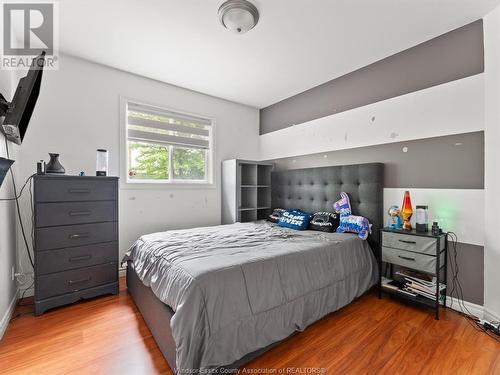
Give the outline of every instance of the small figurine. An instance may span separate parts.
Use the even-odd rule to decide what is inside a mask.
[[[401,229],[403,222],[401,215],[401,211],[399,207],[400,206],[394,205],[389,208],[388,212],[389,218],[388,227],[392,229]]]

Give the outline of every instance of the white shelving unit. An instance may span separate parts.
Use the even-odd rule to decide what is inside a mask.
[[[227,224],[237,222],[247,222],[264,219],[271,213],[271,172],[274,164],[270,163],[233,159],[222,162],[222,223]]]

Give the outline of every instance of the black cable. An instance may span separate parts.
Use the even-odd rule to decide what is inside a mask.
[[[34,264],[26,236],[21,214],[19,199],[17,195],[17,190],[15,182],[14,174],[13,173],[12,168],[10,168],[10,173],[12,181],[13,186],[18,217],[21,229],[22,236],[26,247],[26,251],[28,255],[29,260],[32,267],[34,270]],[[6,148],[7,158],[11,159],[10,158],[8,147],[8,142],[6,137],[5,139],[5,144]],[[30,204],[31,206],[31,201]]]
[[[17,199],[21,198],[22,195],[27,185],[32,179],[36,174],[30,175],[23,185],[20,191],[19,195],[15,196],[17,197],[9,198],[1,198],[0,201],[13,201]]]
[[[34,280],[33,280],[29,287],[24,290],[16,305],[18,307],[33,306],[34,304],[34,302],[24,304],[20,302],[23,300],[26,293],[34,284]],[[29,311],[29,312],[18,313],[10,319],[9,323],[23,316],[30,315],[34,312],[33,311]]]
[[[34,305],[34,302],[31,303],[23,304],[21,302],[24,298],[27,291],[33,286],[34,286],[34,279],[29,286],[24,290],[17,304],[17,306],[21,307],[24,306],[29,306]]]
[[[450,297],[455,298],[453,295],[456,290],[456,297],[459,309],[458,313],[463,316],[470,325],[477,331],[486,333],[490,337],[500,342],[500,337],[489,332],[484,326],[480,324],[481,319],[470,312],[465,304],[463,296],[463,290],[459,278],[459,268],[457,259],[458,251],[457,253],[458,236],[453,232],[446,232],[446,240],[450,239],[452,245],[453,251],[452,257],[453,261],[451,264],[452,276],[452,288],[450,293]],[[453,306],[453,300],[452,298],[451,307]]]

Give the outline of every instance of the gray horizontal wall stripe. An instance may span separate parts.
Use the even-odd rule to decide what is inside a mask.
[[[262,109],[260,113],[260,135],[323,117],[398,96],[484,72],[483,21],[479,20],[362,68]]]
[[[470,133],[431,138],[372,146],[285,158],[272,160],[276,163],[276,169],[294,169],[335,165],[342,165],[373,162],[385,162],[385,188],[430,188],[453,189],[484,189],[484,131]],[[403,152],[404,147],[408,148],[407,153]]]

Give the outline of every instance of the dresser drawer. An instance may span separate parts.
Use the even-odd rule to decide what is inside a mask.
[[[118,263],[118,246],[117,242],[106,243],[91,245],[55,250],[39,251],[36,256],[36,264],[37,274],[40,275],[96,265],[114,262]]]
[[[37,251],[53,249],[60,249],[70,247],[80,246],[105,242],[117,241],[117,222],[110,222],[106,223],[85,224],[56,227],[37,228],[35,232],[36,246]]]
[[[46,177],[37,180],[35,186],[35,198],[37,202],[55,202],[78,201],[118,200],[117,191],[117,180],[107,178],[102,180],[97,179],[77,178],[70,178]]]
[[[436,255],[436,244],[438,240],[437,238],[432,238],[412,235],[408,235],[397,233],[383,232],[382,237],[382,246],[388,247],[425,254]],[[444,241],[440,241],[440,250],[443,250],[445,245]]]
[[[36,206],[36,227],[41,227],[76,224],[115,221],[117,220],[117,206],[116,201],[100,201],[96,202],[78,202],[56,203],[38,203]]]
[[[421,254],[409,251],[385,247],[382,247],[382,261],[410,268],[416,270],[422,271],[435,274],[436,272],[436,263],[437,257],[429,255]],[[443,265],[445,260],[445,252],[441,252],[440,265]]]
[[[42,300],[51,297],[97,286],[117,281],[118,267],[117,263],[112,263],[73,270],[50,274],[37,277],[35,286],[36,300]]]

